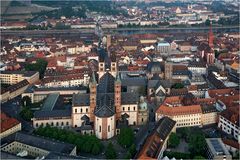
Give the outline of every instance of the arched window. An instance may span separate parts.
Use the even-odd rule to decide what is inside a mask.
[[[56,126],[59,126],[59,124],[60,123],[56,122]]]

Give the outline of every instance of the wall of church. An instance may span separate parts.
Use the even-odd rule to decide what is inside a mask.
[[[122,105],[121,108],[121,115],[125,113],[129,115],[128,121],[129,123],[129,125],[136,125],[137,123],[137,117],[138,109],[137,104],[132,104],[128,105]]]
[[[85,115],[88,115],[86,116],[90,117],[90,110],[89,106],[82,106],[80,107],[72,107],[72,126],[75,127],[80,127],[82,125],[83,121],[83,120],[80,119]]]
[[[113,137],[115,132],[115,115],[114,115],[110,117],[106,117],[104,118],[95,116],[95,126],[94,124],[95,130],[95,134],[97,138],[102,139],[108,139]]]

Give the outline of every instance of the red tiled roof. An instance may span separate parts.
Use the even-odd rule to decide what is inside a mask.
[[[11,128],[19,124],[20,122],[14,118],[12,118],[6,115],[5,113],[1,112],[1,133],[2,133]]]

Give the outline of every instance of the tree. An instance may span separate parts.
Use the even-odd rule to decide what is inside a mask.
[[[129,149],[129,151],[132,157],[136,154],[136,145],[134,144],[132,144]]]
[[[168,141],[169,142],[169,146],[174,148],[178,146],[180,142],[180,140],[176,133],[171,133],[171,134]]]
[[[211,23],[209,19],[208,18],[205,22],[206,27],[207,26],[210,26],[210,22]]]
[[[46,69],[48,62],[46,60],[42,59],[39,59],[35,62],[37,63],[31,64],[26,64],[25,66],[25,70],[30,71],[38,71],[40,75],[40,78],[43,78],[44,77],[44,73]]]
[[[33,117],[33,113],[30,109],[29,107],[23,107],[23,108],[19,114],[23,119],[27,121],[31,121],[31,120]]]
[[[204,149],[206,145],[206,143],[205,139],[204,134],[198,133],[192,133],[190,136],[189,145],[189,149],[192,155],[200,155],[204,156]]]
[[[120,131],[120,133],[118,137],[118,143],[122,146],[126,148],[127,147],[131,146],[134,140],[134,133],[132,129],[130,128],[122,128]]]
[[[131,153],[128,151],[126,157],[125,155],[124,159],[131,159],[132,157]]]
[[[21,101],[23,106],[30,106],[31,104],[31,98],[29,96],[26,96],[22,97]]]
[[[194,159],[197,160],[204,159],[206,159],[202,156],[194,156],[193,160]]]
[[[105,153],[106,159],[116,159],[117,158],[117,154],[111,142],[110,142],[107,147]]]
[[[46,137],[48,137],[65,142],[67,142],[73,144],[77,146],[77,152],[80,152],[91,153],[95,155],[99,154],[101,152],[102,146],[101,142],[96,136],[90,135],[92,136],[86,135],[82,135],[78,133],[75,133],[75,132],[63,129],[60,129],[56,127],[52,127],[48,125],[45,127],[41,126],[34,131],[35,134],[40,135]]]
[[[99,144],[95,143],[93,144],[95,145],[93,145],[91,153],[95,155],[98,155],[101,151],[101,146]]]
[[[171,88],[179,89],[184,88],[184,85],[181,83],[175,83],[174,86],[173,84]]]
[[[218,57],[221,53],[219,51],[215,50],[214,49],[215,57],[218,58]]]

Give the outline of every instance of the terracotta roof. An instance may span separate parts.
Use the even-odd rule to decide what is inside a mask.
[[[224,144],[235,148],[238,149],[240,149],[239,143],[236,141],[229,139],[225,139],[224,137],[222,140]]]
[[[220,113],[220,115],[227,119],[236,125],[239,126],[239,115],[240,105],[236,106],[235,106],[227,108],[227,109]]]
[[[1,112],[1,133],[2,133],[11,128],[19,124],[20,123],[17,119],[13,118],[12,118],[8,116],[3,112]]]
[[[167,117],[164,117],[160,119],[152,134],[150,134],[145,141],[144,145],[136,156],[137,159],[157,159],[160,152],[164,143],[164,142],[168,136],[170,134],[176,123],[176,122],[171,119]]]

